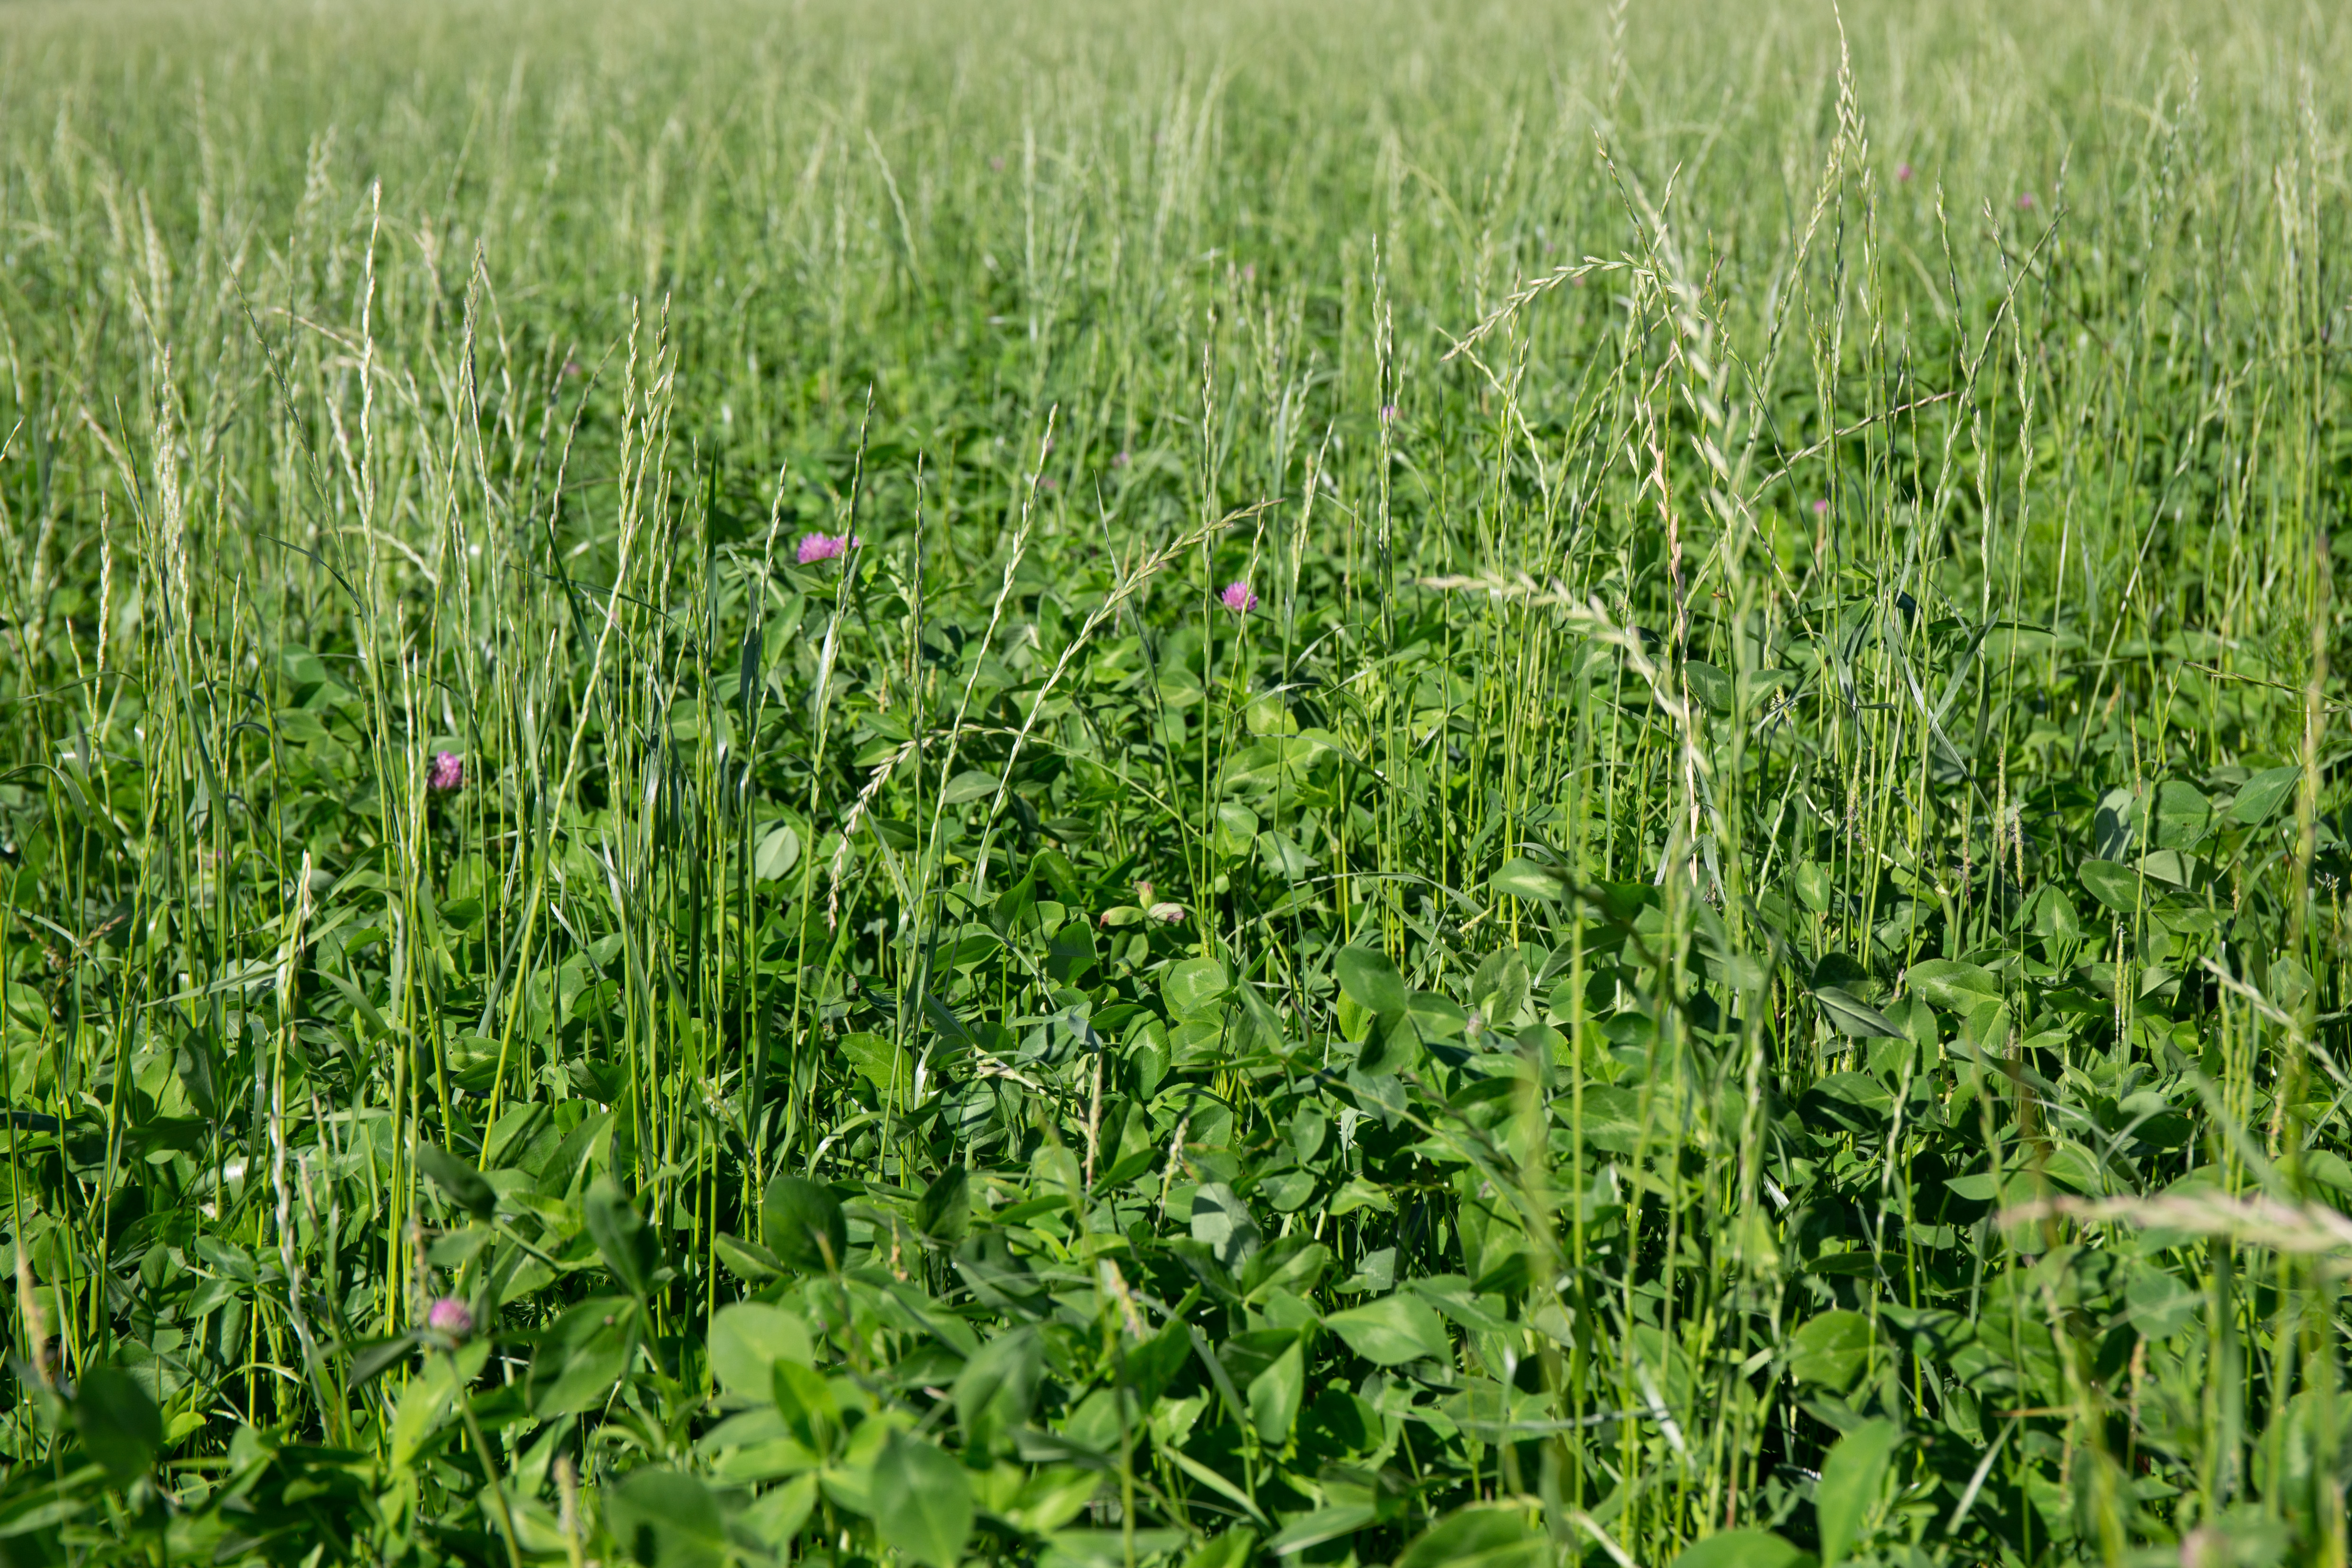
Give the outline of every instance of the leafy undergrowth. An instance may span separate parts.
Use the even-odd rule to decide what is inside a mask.
[[[2341,23],[2189,4],[2160,49],[2126,19],[1888,5],[1848,40],[1829,15],[1605,14],[1018,5],[995,14],[547,4],[499,9],[14,8],[0,21],[0,960],[9,1365],[0,1379],[0,1562],[1184,1564],[2342,1564],[2351,1467],[2338,1287],[2351,1246],[2338,550],[2347,483]]]

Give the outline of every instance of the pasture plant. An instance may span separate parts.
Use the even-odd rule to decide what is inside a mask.
[[[1640,5],[687,4],[91,0],[0,11],[0,1245],[16,1282],[0,1401],[0,1561],[31,1563],[1387,1564],[2345,1563],[2351,1188],[2340,552],[2347,489],[2347,23],[2328,7],[2199,0]]]

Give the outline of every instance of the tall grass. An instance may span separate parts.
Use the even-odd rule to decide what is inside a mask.
[[[9,1561],[1396,1563],[2344,1563],[2347,1144],[2341,626],[2331,572],[2346,496],[2346,27],[2327,11],[2272,5],[1548,7],[578,5],[20,5],[0,14],[0,910],[12,1363],[0,1382],[0,1556]]]

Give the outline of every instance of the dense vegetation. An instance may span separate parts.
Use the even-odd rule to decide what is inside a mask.
[[[0,1237],[15,1279],[0,1392],[0,1562],[1261,1564],[2345,1563],[2352,1166],[2344,628],[2347,28],[2326,5],[1550,5],[932,4],[23,4],[0,8]]]

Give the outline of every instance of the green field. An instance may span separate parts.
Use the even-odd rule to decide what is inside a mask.
[[[0,18],[0,1563],[914,1564],[1685,1568],[2347,1563],[2352,1248],[2352,755],[2346,628],[2352,16],[2272,0],[1570,4],[1202,0],[10,3]]]

